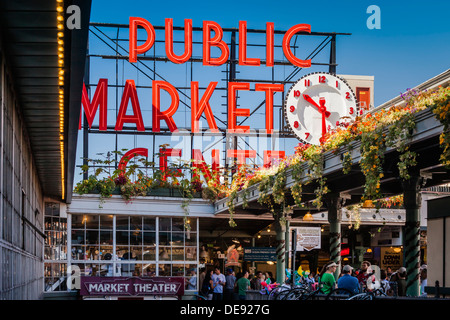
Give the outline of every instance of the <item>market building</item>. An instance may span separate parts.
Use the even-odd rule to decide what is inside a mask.
[[[75,162],[75,149],[78,131],[70,120],[79,108],[86,48],[87,26],[89,21],[90,1],[70,1],[83,10],[79,21],[82,28],[68,32],[64,25],[63,8],[60,1],[2,1],[0,5],[0,67],[1,138],[0,187],[0,268],[2,275],[0,279],[0,299],[41,299],[44,292],[44,248],[48,240],[44,232],[44,217],[46,213],[46,202],[50,200],[63,204],[69,202],[72,194]]]

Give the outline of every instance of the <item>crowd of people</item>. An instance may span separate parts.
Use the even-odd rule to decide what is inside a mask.
[[[247,271],[240,272],[236,275],[234,270],[230,268],[226,270],[226,275],[222,274],[219,268],[217,267],[212,270],[202,270],[199,279],[199,293],[208,300],[247,300],[247,290],[255,290],[259,291],[263,289],[263,287],[275,282],[272,272],[266,272],[256,271],[255,274],[251,274]]]
[[[369,291],[373,291],[379,288],[386,294],[392,296],[406,296],[406,286],[407,272],[404,266],[393,272],[391,267],[387,267],[386,270],[381,270],[378,277],[374,269],[369,261],[362,261],[360,268],[356,269],[349,265],[344,265],[337,280],[334,276],[337,266],[336,262],[330,261],[323,266],[321,272],[315,276],[315,283],[319,284],[323,293],[330,293],[333,289],[338,288],[345,289],[355,294],[359,292]],[[422,296],[426,296],[424,289],[427,284],[427,266],[423,264],[420,268],[420,292]]]
[[[343,266],[337,280],[334,275],[338,266],[335,262],[330,261],[322,267],[320,273],[308,272],[296,273],[296,284],[306,284],[310,289],[315,290],[320,288],[321,292],[328,294],[334,289],[345,289],[353,294],[366,291],[373,291],[379,288],[386,294],[392,296],[406,296],[406,279],[407,277],[406,268],[402,267],[395,271],[388,267],[377,275],[373,267],[369,261],[363,261],[359,268],[355,269],[348,264]],[[225,276],[217,266],[214,270],[202,270],[199,279],[199,293],[209,300],[247,300],[247,290],[264,291],[270,284],[274,284],[275,280],[271,272],[264,272],[258,271],[250,275],[248,271],[240,272],[236,275],[233,269],[227,269]],[[426,296],[424,289],[427,284],[427,265],[421,265],[420,272],[421,295]],[[291,283],[291,273],[287,270],[286,283]]]

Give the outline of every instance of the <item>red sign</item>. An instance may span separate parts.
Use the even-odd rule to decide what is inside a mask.
[[[166,124],[171,133],[179,131],[174,119],[180,103],[180,98],[177,89],[169,82],[156,80],[152,81],[152,114],[151,119],[143,119],[139,99],[134,80],[126,79],[114,128],[118,132],[123,130],[124,124],[131,124],[140,132],[145,131],[144,121],[151,122],[151,132],[161,132],[161,121]],[[247,91],[264,92],[265,96],[265,134],[273,134],[274,128],[274,101],[273,97],[276,92],[284,92],[284,84],[256,83],[252,89],[249,82],[228,82],[227,133],[234,134],[250,134],[250,126],[238,125],[240,117],[250,117],[250,109],[240,108],[235,104],[238,91]],[[221,66],[229,60],[230,50],[227,43],[223,40],[223,29],[218,23],[211,21],[203,21],[202,35],[203,49],[203,66]],[[83,85],[81,112],[79,127],[80,131],[83,109],[86,116],[87,123],[90,129],[98,112],[99,114],[99,131],[107,131],[108,85],[108,79],[99,78],[93,97],[89,97],[85,85]],[[205,116],[210,131],[216,133],[220,132],[218,127],[210,104],[210,100],[214,93],[218,82],[210,82],[201,96],[199,92],[199,83],[193,80],[190,87],[191,91],[191,133],[198,133],[200,117]],[[156,39],[156,34],[153,25],[145,19],[137,17],[129,17],[129,62],[136,63],[139,55],[144,54],[152,48]],[[165,51],[168,59],[172,62],[178,64],[186,63],[191,59],[193,50],[193,28],[191,19],[184,19],[184,52],[180,55],[174,54],[173,20],[168,18],[165,22]],[[311,67],[311,60],[302,60],[294,56],[291,50],[290,43],[293,36],[298,33],[311,34],[311,26],[307,24],[297,24],[289,29],[284,35],[282,41],[282,50],[287,60],[297,67],[306,68]],[[239,21],[239,65],[260,67],[262,59],[247,56],[247,21]],[[265,66],[274,67],[274,23],[268,22],[266,26],[266,37]],[[241,153],[242,150],[227,150],[227,157],[237,157],[239,164],[245,163],[246,158],[253,158],[257,155],[251,152]],[[268,165],[272,159],[284,155],[283,151],[271,150],[264,150],[264,165]],[[202,154],[194,150],[193,155],[196,161],[195,165],[205,172],[205,165],[202,160]],[[218,151],[213,149],[213,172],[217,168],[218,158]],[[144,42],[138,40],[138,28],[145,30]],[[161,166],[164,167],[167,157],[175,155],[171,153],[163,155]],[[161,94],[170,96],[169,102],[162,103]],[[217,50],[221,53],[212,58],[211,52]],[[181,150],[173,149],[177,156],[181,156]],[[127,160],[123,159],[122,168],[126,165]],[[133,155],[148,151],[137,152],[133,150]],[[212,173],[207,173],[209,179]]]
[[[184,294],[184,278],[180,277],[151,277],[147,278],[141,277],[81,277],[81,285],[80,294],[83,296],[135,296],[180,296]]]

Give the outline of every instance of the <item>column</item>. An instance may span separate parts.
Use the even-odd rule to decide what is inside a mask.
[[[339,275],[340,271],[341,257],[341,234],[342,202],[342,198],[337,194],[328,194],[325,198],[325,202],[327,206],[328,212],[328,219],[330,227],[330,260],[335,262],[338,266],[334,275],[335,279],[337,279]]]
[[[406,292],[407,296],[420,296],[420,280],[419,282],[420,266],[420,208],[421,204],[420,187],[421,179],[419,175],[412,175],[409,180],[402,181],[402,185],[404,194],[404,206],[406,215],[404,243],[404,262],[407,272],[407,288]]]
[[[281,284],[285,282],[286,274],[285,270],[286,268],[286,237],[290,236],[285,234],[288,233],[289,229],[287,226],[287,220],[286,218],[290,213],[289,209],[285,208],[282,210],[278,211],[275,220],[274,226],[276,233],[277,248],[276,249],[277,260],[276,269],[276,282]]]

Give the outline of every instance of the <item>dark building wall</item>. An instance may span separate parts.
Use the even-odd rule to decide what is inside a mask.
[[[4,54],[5,48],[0,38],[0,159],[0,300],[9,299],[38,299],[42,297],[43,287],[43,252],[44,240],[42,232],[44,209],[43,204],[44,200],[36,170],[33,161],[33,157],[24,123],[21,116],[20,98],[14,92],[14,75],[9,71],[8,64]]]

